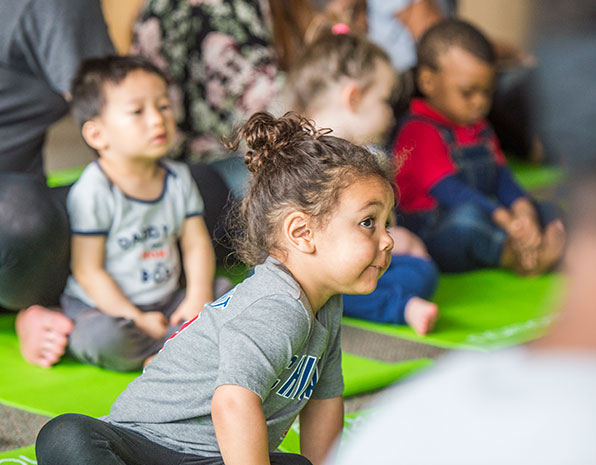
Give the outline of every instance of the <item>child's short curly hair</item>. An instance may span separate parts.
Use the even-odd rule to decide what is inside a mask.
[[[483,62],[493,66],[496,64],[496,55],[493,46],[481,31],[468,22],[456,19],[446,19],[434,25],[427,30],[421,38],[417,47],[418,61],[418,68],[427,67],[433,70],[439,70],[439,58],[448,50],[454,47],[459,47]]]
[[[245,162],[252,175],[248,192],[243,201],[239,217],[239,232],[237,250],[239,258],[251,265],[262,263],[271,252],[285,253],[278,241],[278,232],[285,216],[292,210],[302,211],[315,220],[322,227],[335,210],[341,191],[361,178],[376,177],[386,181],[389,187],[393,186],[393,169],[391,164],[384,156],[374,155],[365,148],[342,139],[328,135],[331,130],[317,130],[310,121],[291,111],[278,119],[266,112],[259,112],[252,115],[244,127],[240,130],[235,139],[226,145],[233,150],[237,149],[241,139],[245,139],[249,149],[245,156]]]

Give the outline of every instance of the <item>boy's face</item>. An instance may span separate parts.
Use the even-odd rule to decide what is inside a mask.
[[[135,70],[128,74],[124,80],[117,84],[108,83],[104,87],[105,104],[101,113],[95,120],[97,131],[99,147],[93,147],[99,150],[101,156],[114,156],[120,158],[125,157],[129,159],[157,159],[165,155],[173,142],[176,130],[176,124],[167,91],[167,85],[160,76],[143,70]]]
[[[466,51],[458,47],[451,47],[438,58],[439,70],[434,70],[424,67],[420,70],[418,78],[419,87],[431,106],[450,120],[456,123],[466,125],[473,124],[484,118],[488,114],[492,101],[495,72],[494,66],[487,64]]]

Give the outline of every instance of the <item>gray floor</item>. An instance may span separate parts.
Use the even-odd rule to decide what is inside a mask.
[[[441,355],[444,350],[420,344],[402,340],[350,327],[344,326],[342,347],[345,352],[391,362],[424,357],[435,358]],[[45,162],[46,170],[50,171],[77,166],[82,166],[95,158],[93,154],[86,146],[80,137],[78,129],[69,117],[57,124],[49,135]],[[32,414],[16,409],[0,405],[0,451],[9,450],[33,444],[39,430],[49,419],[48,417]],[[378,394],[372,393],[366,395],[353,397],[346,400],[346,412],[351,412],[363,409]]]

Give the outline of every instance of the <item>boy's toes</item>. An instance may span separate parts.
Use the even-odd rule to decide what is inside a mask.
[[[68,342],[68,334],[73,330],[73,322],[61,313],[38,305],[34,305],[18,313],[16,321],[16,331],[20,341],[21,352],[24,359],[30,363],[46,367],[54,365],[64,353]]]

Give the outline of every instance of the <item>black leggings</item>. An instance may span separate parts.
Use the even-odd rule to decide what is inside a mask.
[[[222,457],[202,457],[195,455],[181,453],[160,445],[133,431],[115,426],[101,420],[78,414],[66,414],[55,418],[46,424],[39,433],[36,443],[36,454],[39,465],[62,465],[67,464],[90,465],[171,465],[223,465]],[[271,465],[312,465],[310,461],[301,455],[276,452],[270,454]]]
[[[50,189],[40,180],[24,173],[0,173],[0,308],[18,310],[34,304],[57,305],[69,273],[70,234],[66,209],[66,196],[70,186]],[[205,206],[204,218],[213,241],[218,261],[222,262],[231,251],[224,240],[225,232],[222,226],[229,207],[229,190],[216,171],[206,164],[190,165],[191,173],[203,198]]]

